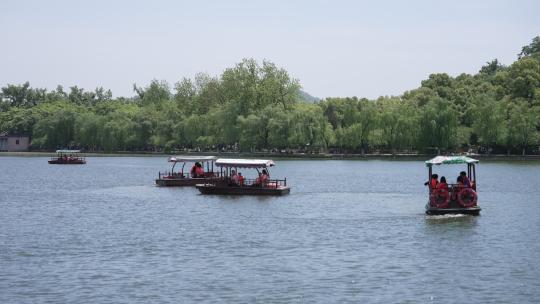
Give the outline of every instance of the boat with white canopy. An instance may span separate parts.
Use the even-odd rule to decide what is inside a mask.
[[[158,177],[155,181],[158,186],[193,186],[204,181],[206,178],[214,178],[218,176],[217,172],[214,172],[214,162],[217,158],[214,156],[173,156],[168,158],[168,162],[172,163],[172,167],[170,171],[162,172],[158,172]],[[175,167],[181,163],[180,171],[175,171]],[[190,169],[186,169],[186,164],[190,164]]]
[[[481,209],[478,205],[477,183],[476,176],[476,170],[475,165],[480,161],[466,156],[438,156],[425,162],[428,168],[429,180],[426,184],[429,189],[428,203],[426,205],[426,214],[432,215],[445,214],[465,214],[478,215]],[[433,167],[441,165],[452,165],[455,164],[463,164],[467,165],[467,171],[461,171],[458,176],[456,183],[446,183],[446,178],[441,177],[441,181],[438,180],[438,174],[433,174]]]
[[[50,164],[86,164],[86,162],[85,158],[80,155],[81,150],[57,150],[55,156],[51,157],[51,159],[47,162]]]
[[[285,195],[290,193],[290,187],[288,187],[286,178],[282,179],[271,179],[270,176],[269,168],[275,166],[274,160],[252,159],[218,159],[215,163],[220,169],[220,178],[210,179],[205,179],[204,183],[198,184],[195,187],[203,194],[215,194],[238,195]],[[241,169],[255,169],[257,176],[256,178],[245,178],[239,170]]]

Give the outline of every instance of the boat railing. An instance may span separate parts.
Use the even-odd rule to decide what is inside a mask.
[[[158,177],[159,179],[174,178],[187,178],[188,176],[188,174],[169,171],[161,172],[162,171],[158,172]]]
[[[459,192],[463,189],[466,188],[471,188],[476,191],[476,188],[474,182],[471,187],[467,187],[459,184],[447,184],[448,186],[447,190],[451,193],[453,194],[457,194]],[[433,190],[435,189],[430,189],[430,194]]]
[[[273,188],[281,188],[287,186],[287,182],[286,178],[282,179],[268,179],[266,182],[262,183],[259,182],[258,179],[244,179],[243,182],[237,182],[233,181],[230,177],[220,177],[222,178],[205,179],[204,184],[211,186],[221,185],[225,186],[225,185],[233,187],[248,187]]]
[[[161,179],[168,179],[187,178],[192,178],[190,174],[191,173],[184,173],[178,172],[166,171],[164,172],[158,172],[158,178]],[[205,172],[203,179],[204,178],[215,178],[220,176],[220,172]]]
[[[81,156],[65,156],[55,155],[50,157],[51,160],[55,160],[70,161],[84,161],[85,159],[85,157]]]

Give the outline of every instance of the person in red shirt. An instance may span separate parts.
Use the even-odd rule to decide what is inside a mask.
[[[266,186],[267,183],[269,178],[269,175],[266,169],[263,169],[262,172],[256,180],[255,185],[260,186]]]
[[[190,174],[192,178],[199,178],[204,177],[204,170],[202,166],[199,162],[196,162],[192,168],[191,167]]]
[[[197,177],[197,163],[195,163],[191,169],[190,172],[190,176],[193,178]]]
[[[438,174],[432,174],[431,179],[429,182],[424,183],[424,185],[429,185],[431,189],[435,189],[437,187],[438,181]]]
[[[443,189],[448,190],[448,185],[446,181],[446,178],[443,176],[442,176],[439,183],[437,184],[436,188],[439,189]]]
[[[234,169],[233,171],[232,169],[230,178],[231,182],[231,185],[239,185],[239,176]]]
[[[197,163],[196,166],[196,170],[195,170],[197,177],[202,178],[200,177],[204,177],[204,170],[201,164],[199,163]]]
[[[263,169],[262,172],[261,177],[260,175],[260,180],[262,185],[265,186],[268,181],[269,177],[269,175],[267,171],[268,170]]]
[[[238,172],[238,184],[241,186],[243,186],[244,182],[244,178],[242,174],[243,173]]]
[[[470,188],[471,187],[471,183],[465,171],[461,171],[460,174],[460,176],[462,180],[463,186],[466,187]]]

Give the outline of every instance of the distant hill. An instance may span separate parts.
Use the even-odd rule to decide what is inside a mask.
[[[300,90],[300,92],[299,101],[309,103],[313,103],[321,100],[320,98],[316,97],[315,97],[304,91]]]

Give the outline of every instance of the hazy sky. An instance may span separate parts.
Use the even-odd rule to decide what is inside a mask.
[[[313,1],[62,1],[19,1],[1,0],[0,5],[0,86],[28,81],[35,87],[55,88],[58,83],[67,87],[75,85],[91,90],[98,86],[112,89],[114,96],[133,96],[132,84],[146,85],[153,79],[166,80],[172,85],[183,77],[193,77],[198,71],[216,75],[244,58],[267,59],[286,69],[294,77],[299,79],[305,91],[317,97],[340,96],[355,96],[373,98],[383,95],[396,95],[417,87],[430,73],[445,72],[455,76],[463,72],[474,73],[487,61],[497,58],[506,65],[514,61],[522,46],[529,44],[533,37],[540,34],[540,1]]]

